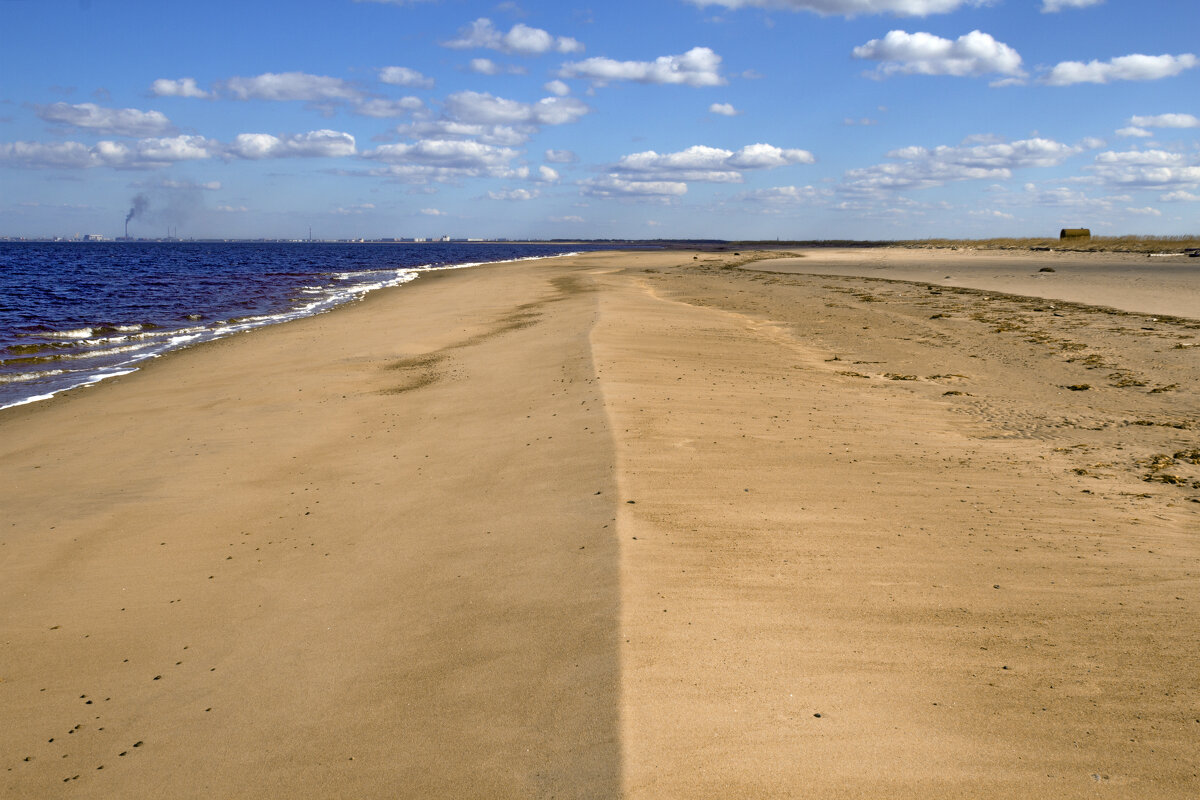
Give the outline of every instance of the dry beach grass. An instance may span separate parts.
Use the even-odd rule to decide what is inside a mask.
[[[349,308],[184,351],[122,379],[0,415],[0,712],[1,793],[13,797],[701,797],[1193,797],[1198,793],[1200,498],[1199,320],[1171,305],[1200,298],[1200,280],[1182,273],[1170,292],[1140,291],[1121,265],[1105,261],[1092,282],[1074,276],[1094,256],[1060,254],[1049,284],[1037,261],[929,263],[929,251],[809,252],[792,260],[740,253],[602,253],[432,275]]]

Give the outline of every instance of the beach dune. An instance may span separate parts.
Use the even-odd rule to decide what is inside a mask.
[[[1196,796],[1197,572],[1200,567],[1200,425],[1194,402],[1200,322],[1026,297],[1020,286],[940,286],[913,275],[766,274],[768,253],[599,253],[438,273],[331,313],[180,351],[128,376],[0,414],[0,746],[5,797],[981,797]]]

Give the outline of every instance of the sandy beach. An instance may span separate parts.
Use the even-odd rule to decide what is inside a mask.
[[[1200,272],[1194,259],[877,250],[866,251],[598,253],[437,273],[332,312],[173,353],[128,376],[0,413],[0,795],[15,798],[80,797],[635,797],[1194,797],[1200,794],[1200,405]]]

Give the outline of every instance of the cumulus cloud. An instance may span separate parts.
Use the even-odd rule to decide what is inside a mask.
[[[647,151],[623,156],[611,169],[611,174],[624,179],[647,181],[698,181],[724,183],[741,183],[744,170],[767,169],[786,165],[814,163],[815,159],[808,151],[796,149],[784,149],[761,143],[746,146],[736,151],[697,145],[678,152],[661,154],[654,151]]]
[[[1023,204],[1032,203],[1037,205],[1095,212],[1108,212],[1113,210],[1118,203],[1128,203],[1132,198],[1127,195],[1114,195],[1099,197],[1090,196],[1076,189],[1061,187],[1041,189],[1031,182],[1024,185],[1024,192],[1017,201]]]
[[[1200,194],[1197,194],[1181,190],[1177,190],[1163,195],[1159,198],[1165,202],[1196,202],[1200,201]]]
[[[298,72],[266,73],[251,77],[235,77],[225,81],[224,87],[238,99],[243,100],[255,99],[278,101],[352,101],[362,97],[362,91],[348,82],[338,78]]]
[[[410,68],[398,66],[388,66],[379,70],[379,80],[385,84],[415,88],[431,89],[434,85],[434,79],[426,76],[416,70]]]
[[[52,143],[24,142],[0,143],[0,161],[23,167],[36,168],[79,168],[108,167],[120,169],[153,169],[184,161],[207,159],[220,152],[219,143],[200,136],[183,136],[161,138],[147,138],[131,142],[101,141],[89,146],[78,142],[60,142]]]
[[[448,114],[455,119],[466,123],[558,125],[574,122],[589,111],[589,107],[582,101],[569,97],[548,97],[533,103],[525,103],[494,96],[489,93],[465,91],[450,95],[446,100],[444,106]]]
[[[1128,207],[1123,210],[1127,213],[1133,215],[1148,216],[1161,216],[1162,212],[1155,208],[1147,206],[1138,208]]]
[[[342,157],[355,155],[357,151],[355,139],[351,134],[330,130],[319,130],[301,134],[278,136],[262,133],[240,133],[227,148],[228,153],[239,158],[253,160],[290,157]]]
[[[562,81],[557,79],[550,81],[543,85],[544,90],[555,96],[567,96],[570,92],[570,87]]]
[[[195,79],[187,77],[176,80],[168,79],[157,79],[151,85],[150,91],[152,95],[162,97],[210,98],[214,95],[199,88]]]
[[[92,103],[72,104],[57,102],[49,105],[35,107],[39,118],[49,123],[63,124],[107,134],[132,137],[148,137],[172,132],[174,127],[165,115],[157,111],[143,111],[132,108],[116,109],[104,108]]]
[[[1011,178],[1013,169],[1056,166],[1083,149],[1042,138],[1010,142],[960,146],[940,146],[930,149],[918,146],[902,148],[888,153],[887,157],[898,161],[846,171],[843,188],[849,192],[874,193],[884,191],[928,188],[954,181]]]
[[[554,36],[544,30],[518,23],[505,33],[496,28],[489,18],[479,18],[459,31],[459,38],[442,43],[445,47],[457,49],[491,49],[506,53],[530,56],[549,52],[572,53],[582,52],[584,48],[581,43],[570,37]]]
[[[897,16],[921,16],[952,12],[965,5],[980,5],[982,0],[691,0],[694,4],[702,6],[717,5],[732,9],[747,7],[772,8],[812,12],[825,16],[836,15],[851,17],[866,14],[891,14]]]
[[[486,144],[506,147],[522,145],[542,127],[573,123],[591,110],[585,102],[571,97],[547,97],[533,103],[526,103],[479,92],[465,91],[450,95],[443,104],[444,113],[440,119],[420,119],[397,129],[401,134],[412,138],[431,139],[473,139]]]
[[[790,185],[753,190],[738,194],[733,199],[739,202],[747,202],[775,207],[800,205],[810,203],[827,195],[827,191],[817,189],[810,185],[799,187]]]
[[[447,213],[435,208],[425,208],[420,210],[420,214],[427,216],[446,216]]]
[[[1087,63],[1072,61],[1061,62],[1055,66],[1040,79],[1043,84],[1054,86],[1065,86],[1081,83],[1106,84],[1115,81],[1140,81],[1155,80],[1174,76],[1200,63],[1194,54],[1187,53],[1179,55],[1152,55],[1135,54],[1114,58],[1106,62],[1094,60]]]
[[[579,158],[577,154],[570,150],[562,149],[547,149],[545,152],[545,160],[551,163],[567,164],[579,162]]]
[[[1152,116],[1132,116],[1129,123],[1134,126],[1149,128],[1157,127],[1164,128],[1191,128],[1200,127],[1200,119],[1191,114],[1181,113],[1170,113]]]
[[[537,130],[536,126],[528,126],[494,125],[469,123],[444,118],[442,119],[422,119],[406,125],[398,126],[396,130],[403,136],[414,139],[471,139],[486,144],[507,147],[519,146],[526,143]]]
[[[1182,154],[1155,149],[1150,150],[1108,151],[1097,154],[1092,165],[1086,168],[1102,183],[1120,187],[1158,189],[1190,188],[1200,185],[1200,167]]]
[[[742,113],[729,103],[712,103],[709,107],[709,112],[713,114],[732,117]]]
[[[852,54],[855,58],[882,62],[871,74],[877,78],[898,74],[943,75],[960,77],[993,74],[1022,77],[1021,56],[1011,47],[978,30],[966,34],[953,41],[925,32],[908,33],[902,30],[892,30],[882,39],[874,39],[853,49]]]
[[[424,108],[424,102],[416,97],[410,96],[398,99],[373,98],[360,100],[352,105],[352,110],[358,115],[376,118],[388,118],[399,117]]]
[[[576,62],[569,62],[563,65],[559,73],[559,78],[585,78],[600,86],[615,81],[630,81],[649,84],[674,84],[702,87],[723,85],[727,82],[720,73],[722,58],[708,47],[695,47],[683,54],[662,56],[652,62],[632,61],[618,61],[603,57],[595,57]]]
[[[449,181],[467,177],[528,178],[528,168],[511,166],[519,154],[517,150],[470,140],[429,139],[415,142],[384,145],[363,154],[366,158],[383,162],[387,167],[372,174],[418,183],[430,181]]]
[[[1146,129],[1134,126],[1129,126],[1116,130],[1116,135],[1124,137],[1152,137],[1153,133]]]
[[[531,190],[523,189],[493,191],[489,191],[487,195],[489,199],[501,201],[525,201],[537,198],[541,193],[537,190]]]
[[[1043,0],[1043,5],[1041,9],[1042,13],[1054,13],[1069,8],[1083,8],[1099,4],[1104,0]]]
[[[680,181],[631,181],[612,175],[581,182],[583,194],[596,197],[652,200],[661,202],[684,196],[687,191],[687,183]]]
[[[468,64],[468,69],[476,74],[489,75],[489,76],[503,74],[526,74],[527,70],[523,67],[519,65],[502,65],[488,58],[472,58]]]

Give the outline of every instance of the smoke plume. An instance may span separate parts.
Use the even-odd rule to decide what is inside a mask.
[[[126,224],[137,217],[144,215],[147,211],[149,207],[149,198],[144,194],[140,193],[132,199],[132,206],[128,213],[125,221]]]

